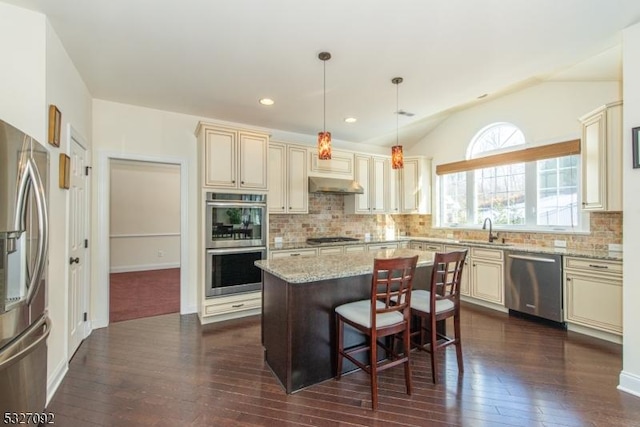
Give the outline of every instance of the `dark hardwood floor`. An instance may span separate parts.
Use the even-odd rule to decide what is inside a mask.
[[[463,308],[462,323],[465,372],[459,376],[453,347],[440,360],[440,384],[432,385],[428,353],[412,352],[414,395],[405,395],[403,368],[387,370],[380,375],[380,410],[371,412],[368,376],[360,371],[343,377],[340,381],[331,380],[287,396],[264,363],[260,341],[260,320],[258,316],[200,327],[197,315],[172,314],[120,322],[94,332],[80,347],[70,364],[70,370],[47,409],[55,415],[55,424],[62,426],[265,426],[298,425],[331,426],[457,426],[640,426],[640,399],[616,390],[621,366],[621,346],[466,304]]]

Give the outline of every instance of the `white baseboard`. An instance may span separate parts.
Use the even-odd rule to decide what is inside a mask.
[[[180,268],[180,263],[163,263],[161,264],[133,265],[127,266],[118,266],[110,267],[110,273],[115,273],[134,272],[139,271],[158,270],[167,269]]]
[[[608,341],[614,343],[618,344],[622,344],[623,342],[622,336],[588,327],[567,322],[567,330],[589,336]]]
[[[46,406],[48,406],[51,399],[59,387],[65,376],[68,371],[68,363],[66,360],[62,360],[60,364],[55,368],[51,375],[48,379],[47,384],[47,391]]]
[[[622,391],[640,397],[640,375],[633,374],[629,372],[622,371],[620,375],[619,384],[617,388]]]

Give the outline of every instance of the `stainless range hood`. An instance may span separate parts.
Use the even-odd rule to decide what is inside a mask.
[[[353,180],[319,177],[309,177],[309,193],[319,193],[342,194],[348,195],[349,194],[364,194],[364,189],[359,183]]]

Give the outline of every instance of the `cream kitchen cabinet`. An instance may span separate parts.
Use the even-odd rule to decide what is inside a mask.
[[[420,241],[411,241],[410,246],[411,249],[415,249],[428,252],[432,258],[436,252],[443,252],[443,244],[432,243]]]
[[[504,305],[504,255],[502,250],[489,249],[477,247],[471,247],[470,250],[469,262],[471,267],[470,272],[470,296],[477,299],[502,306]]]
[[[580,118],[582,125],[581,157],[582,161],[582,209],[589,211],[622,211],[622,101],[605,105]]]
[[[201,182],[204,187],[229,190],[267,191],[268,144],[270,135],[255,131],[236,129],[200,122],[196,130],[201,161],[200,169]]]
[[[399,245],[398,246],[398,242],[390,242],[388,243],[371,243],[366,245],[367,247],[367,251],[373,251],[391,249],[398,249]]]
[[[387,212],[388,202],[387,196],[389,183],[389,173],[390,165],[389,158],[378,156],[366,156],[355,154],[355,173],[354,178],[361,184],[364,189],[364,194],[360,195],[351,195],[345,196],[345,212],[359,214],[382,214]]]
[[[318,252],[316,248],[304,248],[306,249],[282,250],[271,250],[269,253],[269,259],[278,259],[294,257],[313,257],[318,255]]]
[[[269,147],[269,189],[267,201],[270,213],[297,214],[308,213],[308,192],[306,159],[308,151],[305,147],[275,142],[270,142]]]
[[[340,254],[344,253],[344,246],[333,246],[329,247],[319,247],[318,250],[319,255],[332,254]]]
[[[354,153],[345,151],[336,150],[332,150],[332,159],[322,160],[318,159],[317,150],[309,150],[309,176],[319,176],[335,178],[350,179],[354,179]]]
[[[400,213],[404,213],[431,214],[431,160],[423,157],[405,157],[404,162],[404,166],[397,175],[400,181],[398,191],[399,191],[397,204],[398,202],[400,206]]]
[[[565,319],[570,330],[572,325],[578,325],[602,331],[616,335],[622,335],[622,296],[623,292],[622,269],[622,263],[618,261],[571,257],[564,257],[564,307]]]
[[[460,294],[464,296],[471,296],[470,282],[471,278],[471,269],[469,261],[469,253],[467,253],[467,257],[462,272],[462,277],[460,287]],[[451,245],[444,245],[444,252],[463,251],[461,250],[470,249],[467,247]]]
[[[202,323],[208,323],[212,321],[220,321],[238,317],[259,314],[261,310],[262,298],[262,294],[259,290],[258,292],[245,293],[221,297],[206,299],[202,306]]]

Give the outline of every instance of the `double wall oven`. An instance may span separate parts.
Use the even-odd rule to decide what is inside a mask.
[[[234,194],[209,192],[206,196],[205,219],[206,247],[205,266],[206,298],[246,292],[261,290],[261,270],[254,265],[254,261],[266,258],[266,217],[267,211],[266,194]]]

